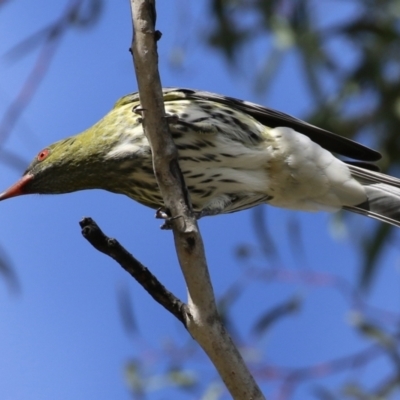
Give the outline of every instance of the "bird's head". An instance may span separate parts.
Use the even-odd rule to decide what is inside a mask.
[[[66,193],[90,188],[101,187],[98,174],[101,174],[101,169],[95,167],[100,167],[102,154],[106,150],[101,148],[100,143],[85,143],[86,139],[84,132],[83,134],[57,142],[41,150],[34,159],[19,180],[7,190],[0,194],[0,200],[4,200],[16,196],[28,194],[55,194]]]
[[[122,103],[120,99],[114,109],[100,121],[92,127],[78,135],[59,141],[41,150],[28,167],[21,178],[12,186],[0,195],[0,201],[16,196],[28,194],[56,194],[67,193],[87,189],[103,189],[115,192],[125,193],[120,168],[124,161],[133,159],[132,149],[127,142],[135,133],[134,129],[139,126],[138,119],[132,112],[132,107],[128,102]]]

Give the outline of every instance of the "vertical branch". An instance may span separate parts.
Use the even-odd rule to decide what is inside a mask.
[[[156,12],[154,0],[131,0],[131,4],[134,33],[131,50],[133,56],[140,97],[140,101],[143,112],[143,127],[152,149],[155,174],[166,207],[173,216],[180,216],[172,221],[176,249],[181,268],[184,275],[188,291],[188,311],[186,315],[186,325],[191,335],[203,348],[217,369],[234,399],[265,399],[248,370],[242,358],[222,324],[217,311],[214,295],[205,257],[203,242],[193,215],[189,197],[178,163],[178,154],[169,131],[165,113],[158,66],[158,59],[156,43],[160,35],[155,29]]]

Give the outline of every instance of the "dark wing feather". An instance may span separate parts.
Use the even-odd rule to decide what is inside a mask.
[[[400,179],[378,172],[370,170],[366,170],[365,168],[354,165],[349,165],[349,169],[353,177],[354,177],[360,182],[364,184],[377,184],[382,183],[391,186],[395,187],[400,188]]]
[[[175,93],[179,96],[180,93],[183,98],[189,98],[202,99],[214,101],[224,104],[230,107],[234,107],[250,115],[263,124],[272,128],[285,126],[293,129],[309,137],[310,139],[329,151],[351,158],[364,161],[378,161],[382,155],[378,152],[349,139],[317,127],[287,114],[252,103],[229,97],[222,96],[208,92],[191,90],[192,89],[180,89],[172,88],[170,89],[164,89],[164,94],[171,94]]]
[[[370,170],[368,171],[380,172],[380,168],[375,164],[372,164],[368,162],[360,161],[351,161],[345,160],[344,162],[348,165],[355,166],[359,167],[363,169]]]

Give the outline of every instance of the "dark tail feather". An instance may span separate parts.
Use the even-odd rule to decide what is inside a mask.
[[[400,189],[389,186],[385,184],[378,184],[374,185],[366,186],[366,192],[368,197],[367,201],[357,206],[344,206],[343,209],[351,211],[360,214],[400,227]]]
[[[354,206],[344,206],[343,209],[348,210],[363,215],[400,227],[400,180],[396,178],[376,172],[363,169],[356,166],[349,166],[353,176],[355,178],[363,184],[368,200],[360,205]]]

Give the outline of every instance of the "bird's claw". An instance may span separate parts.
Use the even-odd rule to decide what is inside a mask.
[[[137,105],[132,108],[132,110],[134,113],[140,115],[141,117],[144,110],[145,112],[145,107],[144,109],[140,104]]]
[[[176,124],[180,122],[181,121],[180,117],[176,114],[172,114],[166,113],[165,117],[168,123],[171,124]],[[143,111],[145,111],[145,110],[140,104],[134,107],[133,106],[132,112],[133,112],[141,117],[138,118],[138,122],[141,123],[143,122]]]
[[[136,106],[134,106],[131,111],[140,116],[138,119],[138,123],[142,123],[143,121],[143,111],[145,111],[145,110],[140,104]]]
[[[181,217],[179,214],[179,216],[171,217],[168,213],[167,211],[160,207],[160,208],[156,210],[155,218],[164,220],[164,223],[159,227],[163,230],[171,230],[172,228],[172,221],[173,221]]]
[[[158,219],[162,219],[166,220],[166,219],[170,218],[170,216],[166,210],[162,207],[161,207],[156,210],[155,218]]]

